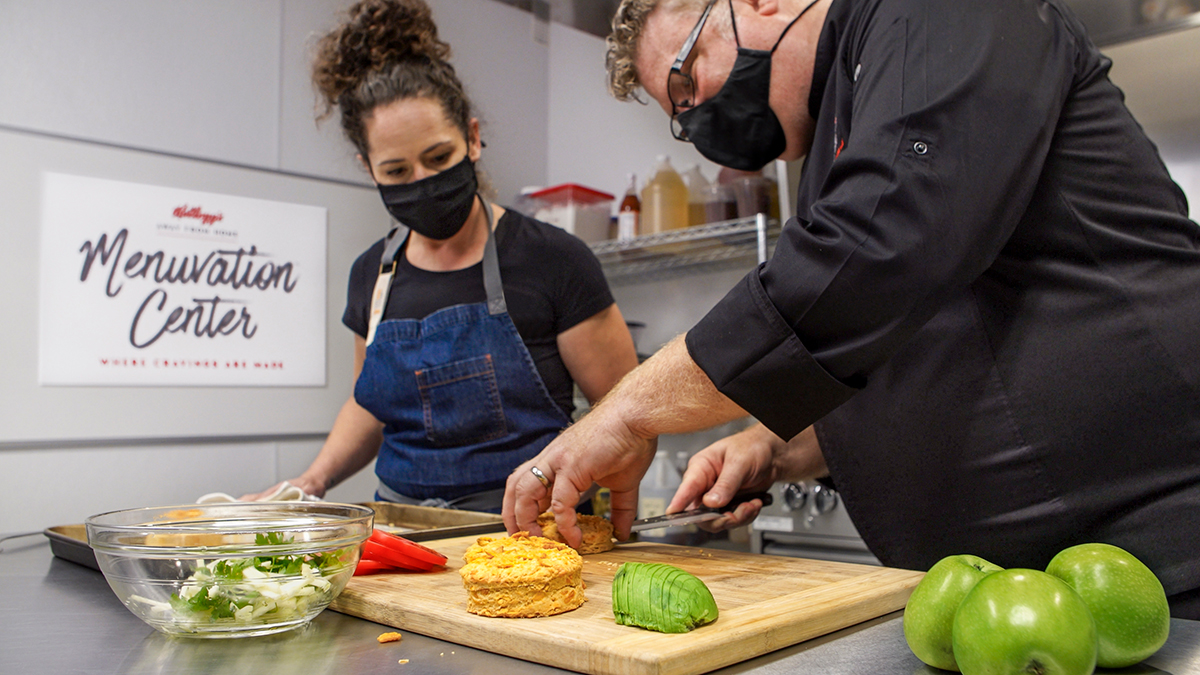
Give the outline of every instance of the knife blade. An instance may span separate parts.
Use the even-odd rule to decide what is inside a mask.
[[[739,493],[727,504],[721,507],[704,507],[676,513],[635,520],[631,527],[631,533],[651,529],[680,526],[717,519],[735,510],[740,504],[755,499],[761,500],[764,507],[770,505],[774,498],[767,492]]]

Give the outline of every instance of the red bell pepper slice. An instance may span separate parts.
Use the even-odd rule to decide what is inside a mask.
[[[363,545],[362,559],[369,560],[386,564],[393,568],[420,571],[429,571],[434,567],[410,557],[368,539]]]
[[[395,568],[388,564],[374,560],[360,559],[353,574],[355,576],[359,576],[389,571],[393,571]]]
[[[416,561],[427,567],[444,566],[448,558],[434,550],[399,536],[375,529],[367,540]]]

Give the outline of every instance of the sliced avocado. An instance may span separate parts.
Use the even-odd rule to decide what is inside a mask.
[[[668,564],[629,562],[623,564],[613,580],[612,591],[613,612],[618,624],[635,626],[666,633],[683,633],[716,620],[718,616],[718,609],[711,592],[701,580],[688,572]]]

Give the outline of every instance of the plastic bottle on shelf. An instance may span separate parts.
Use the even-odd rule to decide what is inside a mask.
[[[617,219],[617,239],[623,241],[636,237],[640,232],[640,220],[641,203],[638,196],[636,174],[629,173],[629,184],[619,208]]]
[[[641,194],[641,203],[640,226],[641,234],[652,234],[688,227],[688,190],[681,177],[672,167],[668,156],[659,154],[650,180],[646,182]]]
[[[682,178],[688,189],[688,222],[689,226],[701,225],[707,222],[706,208],[707,196],[706,192],[711,185],[696,164],[692,164],[682,173]]]
[[[737,219],[737,205],[736,196],[732,185],[713,182],[706,190],[706,222],[711,223]]]
[[[739,218],[751,218],[761,213],[770,215],[770,202],[769,181],[760,175],[750,175],[737,178],[733,183],[735,191]]]
[[[767,176],[763,170],[747,172],[723,167],[718,176],[718,183],[732,187],[735,197],[737,218],[751,218],[762,212],[772,218],[779,218],[778,190],[772,169],[772,176]]]

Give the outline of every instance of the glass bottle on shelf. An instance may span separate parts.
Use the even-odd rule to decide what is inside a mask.
[[[640,229],[640,220],[641,203],[638,197],[636,174],[629,173],[629,184],[619,208],[617,216],[617,240],[625,241],[638,236]]]

